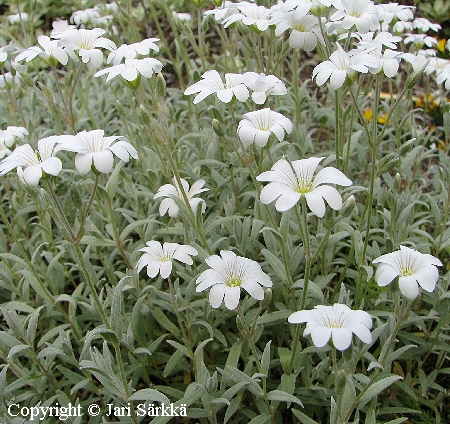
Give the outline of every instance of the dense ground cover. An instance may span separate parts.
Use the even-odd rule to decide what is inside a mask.
[[[450,157],[450,43],[445,38],[445,3],[412,7],[365,0],[287,0],[283,2],[149,1],[95,4],[32,2],[2,3],[0,102],[0,260],[0,412],[3,422],[83,422],[320,423],[444,423],[449,421],[449,341]]]

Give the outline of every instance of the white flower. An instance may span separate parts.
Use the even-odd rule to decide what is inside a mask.
[[[336,4],[337,10],[331,17],[331,21],[342,20],[342,27],[346,30],[350,30],[354,25],[359,33],[364,33],[377,30],[379,24],[377,12],[373,2],[369,0],[341,0],[341,4]]]
[[[356,72],[367,73],[370,67],[375,67],[379,65],[377,59],[363,52],[359,49],[354,49],[349,52],[345,52],[341,46],[337,44],[338,49],[331,54],[329,60],[321,63],[314,68],[313,73],[313,79],[315,78],[318,85],[323,85],[330,78],[330,87],[333,89],[338,89],[343,85],[348,74],[350,76]]]
[[[376,49],[377,50],[381,50],[385,47],[393,50],[397,48],[397,43],[403,39],[399,36],[395,36],[388,32],[380,32],[376,34],[376,37],[374,32],[369,32],[365,34],[354,33],[353,35],[359,40],[358,46],[366,50]]]
[[[22,12],[21,13],[15,14],[8,16],[8,21],[9,19],[10,24],[20,23],[21,21],[24,22],[28,21],[29,20],[29,16],[28,13]]]
[[[424,44],[428,47],[432,47],[436,45],[437,44],[437,40],[433,37],[429,36],[425,34],[417,34],[411,33],[406,36],[403,43],[408,44],[413,43],[417,48],[421,48]]]
[[[57,144],[61,138],[65,139],[67,137],[69,143],[75,136],[50,136],[38,141],[38,150],[36,151],[28,144],[17,147],[11,154],[0,162],[0,176],[17,167],[17,173],[22,175],[22,167],[26,167],[23,171],[23,177],[25,182],[33,186],[37,186],[44,172],[51,175],[57,176],[62,171],[62,161],[54,155],[60,150]]]
[[[9,56],[11,55],[9,54],[13,52],[18,49],[17,48],[16,44],[13,42],[9,42],[8,45],[7,45],[0,47],[0,66],[4,66],[2,65],[7,61]]]
[[[259,6],[255,4],[244,2],[241,3],[235,4],[235,6],[239,11],[241,13],[236,13],[229,16],[222,21],[225,28],[238,21],[241,21],[244,25],[248,26],[255,25],[259,31],[266,31],[270,23],[271,10],[263,6]]]
[[[165,197],[161,202],[159,209],[159,213],[162,217],[167,211],[170,217],[176,217],[179,211],[179,207],[173,199],[174,197],[179,199],[184,202],[184,197],[175,177],[173,179],[174,184],[166,184],[160,187],[154,197],[154,199]],[[205,183],[204,179],[197,180],[189,190],[189,183],[184,179],[180,177],[182,189],[186,195],[194,215],[196,215],[199,204],[202,204],[202,208],[201,212],[204,213],[206,205],[203,199],[194,197],[198,194],[210,190],[206,188],[202,188]]]
[[[179,21],[184,22],[190,22],[192,21],[192,17],[190,13],[184,13],[172,11],[172,15],[176,23],[177,22]]]
[[[375,6],[376,8],[379,20],[384,22],[388,24],[392,22],[394,19],[398,19],[400,21],[408,21],[412,20],[414,16],[413,14],[414,6],[408,6],[400,5],[397,3],[389,3],[387,4],[380,4]]]
[[[0,130],[0,143],[5,145],[10,148],[13,144],[16,137],[22,139],[27,135],[29,134],[26,128],[23,127],[9,126],[4,130]]]
[[[424,72],[428,75],[432,74],[434,72],[438,75],[446,69],[446,68],[450,68],[450,62],[449,60],[437,57],[429,57],[429,62]]]
[[[0,130],[0,160],[11,154],[11,150],[9,149],[14,143],[16,137],[23,139],[27,134],[28,136],[28,131],[23,127],[8,126],[5,130]]]
[[[384,75],[390,78],[394,77],[397,73],[399,68],[399,64],[400,58],[401,53],[393,50],[387,49],[382,53],[381,50],[376,49],[368,54],[379,60],[378,66],[374,66],[372,63],[369,71],[374,74],[375,74],[383,70]]]
[[[29,48],[22,51],[18,55],[15,59],[17,61],[21,61],[25,59],[27,63],[32,60],[38,56],[40,56],[45,60],[51,65],[56,66],[58,62],[67,66],[69,54],[73,59],[73,51],[64,49],[58,45],[58,40],[51,40],[50,37],[44,35],[40,35],[37,40],[41,47],[37,46],[33,46]]]
[[[261,148],[267,144],[270,134],[272,133],[277,137],[278,141],[282,141],[286,131],[289,135],[292,131],[292,122],[281,114],[270,110],[269,108],[243,114],[244,119],[239,122],[237,132],[240,139],[245,146],[254,143]]]
[[[323,39],[320,33],[320,27],[318,18],[305,12],[306,9],[300,9],[298,8],[287,13],[277,12],[270,22],[276,25],[275,34],[278,38],[287,28],[292,30],[289,37],[288,42],[291,48],[303,49],[308,52],[313,50],[317,45],[318,41]],[[309,3],[305,3],[305,7],[309,9],[310,5]]]
[[[404,246],[400,246],[400,250],[387,254],[381,256],[372,261],[375,264],[379,264],[376,271],[375,278],[379,286],[383,287],[389,285],[397,276],[400,290],[405,297],[409,299],[415,299],[419,294],[419,285],[427,292],[433,291],[439,278],[439,273],[436,266],[442,266],[441,261],[430,254],[423,254],[413,249]]]
[[[70,20],[72,22],[78,25],[87,23],[87,22],[95,20],[95,18],[100,18],[100,13],[98,9],[99,8],[89,8],[82,10],[78,10],[72,13]]]
[[[137,159],[137,151],[124,136],[104,136],[104,130],[96,130],[79,132],[74,139],[69,142],[61,141],[60,150],[76,152],[75,163],[76,168],[81,175],[86,174],[90,171],[93,163],[96,170],[102,173],[106,173],[110,172],[113,166],[113,153],[120,159],[125,162],[129,161],[130,157]]]
[[[123,44],[118,48],[110,53],[107,59],[108,64],[112,62],[115,65],[120,64],[123,58],[127,59],[131,59],[135,58],[138,54],[143,56],[148,55],[151,50],[158,52],[160,48],[154,43],[160,39],[156,38],[149,38],[140,42],[127,45]]]
[[[96,28],[91,30],[85,29],[77,29],[65,31],[61,34],[59,41],[59,45],[65,48],[77,51],[83,63],[89,64],[92,68],[99,68],[103,61],[103,52],[97,48],[105,48],[111,51],[116,49],[115,43],[107,38],[101,37],[106,31],[100,28]]]
[[[367,344],[372,343],[372,337],[370,330],[372,327],[372,321],[371,317],[367,312],[360,310],[353,311],[347,305],[337,303],[332,306],[317,305],[313,310],[304,310],[295,312],[289,316],[288,322],[297,324],[306,322],[306,328],[303,334],[304,337],[311,335],[313,343],[316,347],[322,347],[326,345],[331,338],[333,344],[336,349],[343,351],[349,348],[354,334],[363,342]]]
[[[145,253],[140,258],[136,265],[138,274],[144,266],[147,266],[147,275],[151,278],[156,277],[159,272],[163,279],[167,279],[170,275],[172,270],[172,260],[176,260],[188,265],[192,265],[193,263],[191,256],[197,256],[198,254],[197,250],[193,247],[188,245],[181,245],[177,243],[171,243],[165,242],[161,247],[161,243],[157,241],[150,241],[145,244],[148,246],[138,250]]]
[[[335,188],[325,184],[335,184],[343,186],[349,186],[353,182],[345,176],[342,172],[333,167],[327,167],[320,170],[314,178],[314,173],[318,165],[324,158],[311,157],[313,158],[297,160],[290,163],[284,159],[278,160],[272,167],[270,171],[263,172],[256,179],[259,181],[269,181],[270,183],[262,189],[260,199],[263,204],[268,204],[276,200],[275,207],[278,211],[282,212],[291,209],[300,199],[302,195],[305,196],[308,207],[316,216],[322,218],[325,213],[325,199],[332,209],[339,210],[342,206],[342,199],[340,194]]]
[[[239,101],[245,102],[248,99],[249,95],[248,89],[243,82],[243,75],[234,73],[225,73],[225,83],[223,83],[221,76],[216,70],[209,70],[202,75],[202,79],[187,88],[184,92],[185,95],[190,95],[195,93],[199,93],[194,99],[193,103],[196,104],[215,92],[219,100],[225,103],[229,103],[235,95]]]
[[[403,35],[405,32],[410,31],[414,29],[413,26],[412,22],[402,21],[397,21],[392,28],[394,33],[401,35]]]
[[[450,90],[450,66],[446,66],[446,67],[442,69],[439,73],[436,78],[436,82],[439,84],[444,83],[446,90]]]
[[[98,71],[94,74],[94,78],[108,74],[106,81],[108,83],[117,76],[121,76],[125,80],[129,82],[135,82],[139,84],[140,80],[138,79],[141,75],[146,78],[151,78],[155,72],[160,73],[163,66],[159,60],[152,58],[146,58],[142,59],[126,59],[124,64],[120,64]],[[138,88],[133,85],[133,88]]]
[[[437,32],[442,28],[440,24],[430,22],[430,21],[424,18],[415,18],[413,22],[413,27],[424,33],[428,32],[430,30]]]
[[[52,28],[53,28],[50,35],[51,38],[58,39],[60,38],[63,32],[70,30],[76,29],[76,25],[70,25],[67,20],[59,20],[57,21],[53,21],[52,24]]]
[[[240,297],[240,289],[243,288],[252,297],[258,300],[264,300],[264,291],[261,286],[268,287],[272,287],[272,282],[269,276],[263,272],[260,265],[255,261],[242,257],[237,256],[234,252],[222,250],[219,255],[212,255],[204,260],[211,268],[201,273],[196,281],[197,286],[196,291],[201,292],[211,287],[209,295],[209,302],[213,308],[218,308],[224,300],[226,308],[233,310],[238,306]]]
[[[223,6],[210,10],[205,11],[204,14],[206,16],[210,16],[210,15],[214,16],[215,20],[219,22],[227,16],[229,16],[233,14],[239,13],[239,11],[236,6],[236,4],[231,1],[226,0]]]
[[[253,91],[251,96],[253,100],[256,104],[264,104],[268,95],[284,95],[287,93],[287,89],[284,83],[280,79],[273,75],[267,75],[267,76],[263,73],[259,74],[255,72],[247,72],[243,74],[243,81],[245,85]]]
[[[8,85],[9,87],[13,84],[20,84],[20,76],[17,72],[14,76],[11,72],[7,72],[1,75],[0,76],[0,88],[3,88]]]

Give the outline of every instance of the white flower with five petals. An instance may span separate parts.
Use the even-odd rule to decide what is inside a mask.
[[[252,297],[258,300],[264,300],[264,289],[261,287],[272,287],[272,282],[269,276],[262,270],[260,265],[256,261],[248,259],[244,257],[237,256],[234,252],[222,250],[219,255],[212,255],[204,260],[211,268],[200,274],[196,281],[197,286],[195,291],[200,292],[210,288],[209,301],[213,308],[218,308],[224,300],[226,308],[233,310],[238,306],[240,298],[240,292],[241,288],[245,290]]]
[[[63,65],[67,65],[69,56],[76,60],[77,60],[72,50],[63,48],[58,45],[58,40],[51,40],[49,36],[41,35],[37,39],[40,46],[33,46],[22,51],[18,55],[15,59],[15,61],[21,61],[25,59],[28,62],[39,56],[48,62],[51,66],[55,66],[59,63]]]
[[[128,59],[134,59],[138,55],[145,56],[149,54],[151,50],[158,52],[160,48],[154,43],[160,40],[157,38],[149,38],[139,42],[127,45],[123,44],[115,50],[111,51],[112,52],[108,55],[107,62],[108,64],[112,62],[114,66],[120,64],[123,58]]]
[[[423,254],[413,249],[401,245],[399,250],[376,258],[373,262],[377,267],[375,278],[379,286],[383,287],[388,285],[398,277],[398,284],[401,292],[407,299],[415,299],[419,294],[419,286],[427,292],[431,292],[434,290],[439,277],[437,266],[442,266],[441,261],[430,254]]]
[[[352,75],[356,72],[367,73],[370,67],[377,67],[379,63],[378,59],[370,56],[370,55],[359,49],[354,49],[349,52],[344,51],[338,43],[337,45],[338,49],[331,54],[329,60],[323,62],[316,66],[313,71],[313,79],[315,78],[318,85],[323,85],[329,78],[331,89],[337,89],[342,87],[347,77]]]
[[[337,10],[331,17],[331,21],[342,20],[342,28],[349,31],[354,26],[358,32],[363,34],[368,32],[377,30],[379,25],[378,15],[373,1],[367,0],[341,0],[341,3],[337,2],[334,3]]]
[[[309,208],[315,215],[321,218],[325,215],[325,200],[333,210],[339,210],[342,206],[342,199],[340,193],[333,187],[325,184],[335,184],[343,186],[349,186],[353,182],[345,176],[341,171],[333,167],[327,167],[322,169],[314,176],[315,170],[324,157],[312,157],[312,158],[297,160],[290,163],[285,159],[280,159],[273,165],[272,169],[257,176],[256,180],[270,183],[262,189],[260,199],[263,204],[268,204],[276,200],[275,207],[278,211],[282,212],[290,209],[295,206],[302,196],[305,196],[306,201]]]
[[[263,73],[247,72],[243,74],[243,81],[245,85],[253,91],[251,96],[253,101],[257,104],[261,105],[264,104],[268,95],[284,95],[287,93],[287,89],[284,83],[277,77],[273,75],[266,75]]]
[[[93,69],[100,67],[103,61],[103,52],[98,48],[104,48],[111,51],[117,49],[115,43],[107,38],[101,37],[106,31],[99,28],[95,28],[90,30],[86,29],[75,29],[64,31],[60,36],[58,45],[66,49],[77,51],[83,63],[89,64]]]
[[[174,199],[174,198],[178,198],[179,200],[184,202],[184,197],[175,177],[173,179],[173,184],[166,184],[160,187],[154,197],[154,199],[165,197],[161,202],[159,209],[159,212],[162,217],[166,213],[168,213],[170,217],[177,217],[179,211],[179,207]],[[180,177],[182,188],[187,198],[194,215],[196,215],[198,207],[201,203],[202,207],[201,213],[204,213],[206,208],[205,200],[194,196],[210,189],[202,188],[206,182],[202,179],[198,180],[189,189],[189,183],[184,179]]]
[[[183,94],[188,95],[198,93],[194,99],[193,103],[196,104],[203,100],[210,95],[215,93],[220,101],[225,103],[229,103],[234,95],[239,101],[243,102],[247,100],[249,96],[249,91],[243,81],[243,75],[234,73],[225,73],[225,83],[223,82],[219,73],[215,70],[210,70],[202,74],[201,80],[186,88]]]
[[[96,72],[93,77],[103,76],[107,74],[106,83],[108,83],[114,78],[118,76],[122,77],[126,82],[137,82],[138,86],[140,76],[147,78],[151,78],[154,73],[160,73],[162,69],[163,65],[159,60],[152,58],[145,58],[143,59],[126,59],[124,64],[115,65]]]
[[[313,310],[304,310],[295,312],[289,316],[288,321],[295,324],[306,323],[306,328],[303,334],[304,337],[311,335],[313,343],[316,347],[324,347],[331,339],[334,346],[338,350],[343,351],[349,348],[354,334],[364,343],[369,344],[373,341],[370,331],[372,327],[372,321],[371,317],[367,312],[360,310],[353,311],[347,305],[337,303],[332,306],[317,305]]]
[[[188,265],[192,265],[193,263],[191,256],[197,256],[198,252],[195,248],[189,245],[181,245],[177,243],[170,243],[166,242],[162,245],[157,241],[150,241],[145,244],[148,246],[138,250],[145,253],[140,258],[136,265],[138,274],[142,268],[147,267],[147,275],[151,278],[155,278],[159,273],[163,279],[167,279],[170,275],[172,271],[172,261],[176,260]]]
[[[98,172],[105,173],[110,172],[113,166],[114,159],[113,154],[123,161],[128,162],[130,157],[137,159],[137,151],[124,136],[104,136],[104,130],[96,130],[79,132],[74,139],[69,142],[64,140],[60,143],[59,150],[63,150],[77,152],[75,159],[75,166],[79,173],[83,175],[88,173],[93,165]]]
[[[17,173],[23,176],[24,181],[30,185],[37,186],[44,173],[56,176],[62,171],[62,161],[54,155],[60,150],[58,142],[64,140],[69,143],[75,140],[75,136],[64,135],[62,136],[53,136],[47,137],[38,141],[38,150],[36,151],[28,144],[19,146],[6,158],[0,162],[0,176],[17,167]]]
[[[264,147],[268,142],[271,132],[277,137],[278,141],[283,141],[286,131],[289,135],[292,131],[292,122],[287,118],[281,114],[270,110],[269,108],[243,114],[244,119],[239,122],[237,132],[240,139],[244,145],[250,145],[253,143],[260,147]]]

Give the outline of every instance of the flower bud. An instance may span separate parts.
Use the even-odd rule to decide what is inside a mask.
[[[395,191],[399,192],[401,185],[401,177],[399,173],[397,172],[394,178],[394,187]]]
[[[263,309],[267,308],[269,305],[272,299],[272,290],[269,288],[265,288],[264,291],[264,298],[262,302],[260,307]]]
[[[142,103],[139,108],[140,110],[140,118],[144,125],[150,125],[151,121],[151,118],[149,113],[145,106]]]
[[[350,195],[344,203],[341,209],[340,213],[340,217],[343,219],[350,216],[353,213],[356,203],[354,195]]]
[[[34,87],[35,85],[35,83],[31,77],[27,74],[23,73],[24,74],[20,74],[21,80],[29,87]]]
[[[82,206],[83,202],[81,196],[75,183],[72,183],[72,184],[69,190],[70,195],[73,205],[75,209],[79,209]]]
[[[194,4],[194,6],[198,8],[202,8],[204,5],[204,0],[191,0],[192,4]]]
[[[156,84],[156,92],[159,97],[165,97],[166,95],[166,82],[162,74],[161,73],[157,73]]]
[[[421,67],[415,71],[410,75],[408,77],[406,81],[405,86],[407,89],[411,89],[415,86],[422,75],[425,69],[428,65],[430,61],[431,60],[428,60],[423,63]]]
[[[337,393],[343,393],[346,383],[346,377],[345,372],[341,371],[339,371],[337,375],[336,377],[335,375],[335,388]]]
[[[214,394],[217,390],[218,383],[217,372],[216,370],[212,376],[206,379],[205,386],[206,391],[210,394]]]
[[[399,149],[399,154],[400,156],[404,156],[408,153],[415,147],[414,144],[416,140],[416,138],[412,138],[403,144]]]
[[[396,167],[399,159],[397,155],[394,153],[389,153],[380,160],[377,167],[378,173],[380,175],[386,173],[390,171],[395,167]]]
[[[224,132],[220,123],[215,117],[212,121],[212,126],[214,131],[216,135],[220,137],[224,137]]]

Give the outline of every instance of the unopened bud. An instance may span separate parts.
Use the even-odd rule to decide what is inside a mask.
[[[264,291],[264,298],[262,302],[261,303],[261,307],[262,309],[266,309],[269,306],[272,299],[272,290],[269,288],[265,288]]]
[[[395,191],[399,192],[401,185],[401,177],[399,173],[397,172],[394,178],[394,187]]]
[[[403,144],[402,145],[399,149],[399,154],[400,156],[404,156],[412,150],[415,146],[416,138],[412,138]]]
[[[159,97],[164,98],[166,95],[166,82],[162,74],[160,73],[157,74],[156,83],[156,92]]]
[[[73,205],[75,209],[79,209],[82,205],[83,204],[81,196],[75,183],[72,183],[72,184],[69,190],[70,195]]]
[[[399,160],[398,156],[394,153],[389,153],[380,160],[377,167],[379,176],[380,175],[386,173],[390,171],[397,166],[398,160]]]
[[[20,74],[21,80],[29,87],[33,87],[35,86],[35,82],[33,80],[28,74],[24,73],[22,74]]]
[[[214,394],[217,390],[218,383],[217,372],[216,370],[212,376],[206,379],[205,386],[206,391],[210,394]]]
[[[349,217],[353,212],[355,207],[356,203],[354,195],[350,195],[344,203],[341,209],[340,213],[340,217],[343,218]]]
[[[141,104],[140,107],[140,118],[144,125],[150,125],[151,119],[150,115],[148,111],[145,106]]]
[[[339,370],[337,376],[335,376],[335,388],[337,393],[343,393],[346,383],[346,377],[345,372]]]
[[[204,4],[204,0],[191,0],[191,1],[194,5],[194,6],[198,8],[202,8]]]
[[[406,81],[405,86],[407,89],[411,89],[416,85],[423,73],[425,69],[428,65],[430,61],[431,60],[426,60],[422,65],[420,68],[415,71],[410,75],[408,77]]]
[[[224,136],[224,132],[220,123],[215,117],[212,121],[212,126],[215,133],[217,135],[220,137],[222,137]]]

